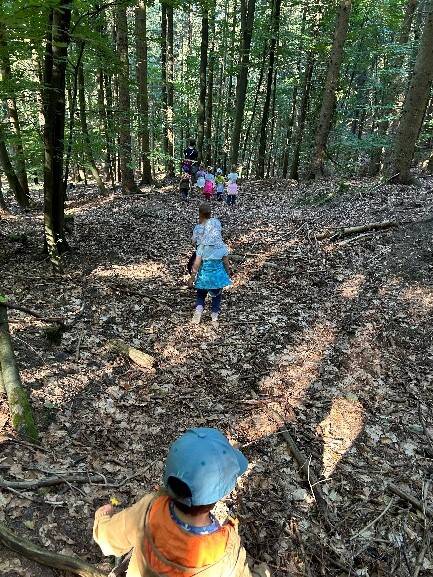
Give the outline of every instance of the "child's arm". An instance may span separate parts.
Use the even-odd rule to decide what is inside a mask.
[[[105,505],[96,510],[93,529],[93,537],[100,547],[104,555],[113,555],[119,557],[130,551],[135,545],[138,533],[143,524],[146,512],[150,503],[154,495],[147,495],[132,506],[119,512],[114,514],[114,508],[110,505]]]
[[[202,260],[201,256],[196,256],[196,258],[193,265],[190,277],[188,281],[188,285],[191,289],[193,287],[196,276],[201,264]]]

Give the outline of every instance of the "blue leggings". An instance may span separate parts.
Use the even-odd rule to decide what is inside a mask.
[[[205,300],[208,293],[209,293],[212,299],[211,308],[212,313],[219,313],[221,309],[222,289],[197,289],[196,306],[200,306],[205,307]]]

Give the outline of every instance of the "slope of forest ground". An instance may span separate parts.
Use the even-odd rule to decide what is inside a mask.
[[[90,538],[93,510],[114,494],[124,506],[158,485],[168,445],[184,428],[200,425],[218,426],[240,444],[252,465],[228,504],[239,518],[244,541],[251,558],[268,563],[274,575],[370,575],[432,575],[433,567],[428,508],[433,509],[433,422],[431,412],[433,361],[433,262],[432,243],[433,181],[425,180],[421,188],[383,185],[368,181],[328,182],[307,186],[284,181],[247,182],[243,185],[239,206],[232,210],[215,203],[215,216],[221,217],[227,241],[234,255],[234,286],[225,293],[219,329],[212,329],[207,315],[199,327],[190,326],[194,294],[185,288],[184,267],[191,250],[190,238],[200,199],[183,204],[170,187],[144,191],[143,196],[98,196],[79,187],[68,200],[67,213],[74,216],[73,250],[66,258],[67,274],[54,278],[42,251],[42,216],[36,210],[25,215],[2,215],[0,263],[6,292],[13,300],[49,316],[80,317],[57,345],[46,340],[46,325],[17,311],[10,311],[11,329],[24,383],[30,392],[41,432],[40,449],[17,442],[10,428],[4,402],[1,414],[1,476],[10,480],[41,478],[49,472],[84,471],[102,474],[106,484],[66,484],[20,495],[3,489],[0,495],[0,518],[21,534],[54,550],[78,554],[94,563],[101,563],[101,554]],[[282,419],[320,478],[331,521],[325,524],[281,433]],[[350,237],[319,240],[315,236],[328,228],[389,220],[401,222],[397,228]],[[156,358],[155,368],[147,372],[109,351],[107,341],[119,337]],[[54,574],[0,549],[0,568],[6,576]],[[424,514],[388,490],[391,482],[424,503]]]

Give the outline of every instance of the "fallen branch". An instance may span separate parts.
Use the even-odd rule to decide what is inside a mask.
[[[60,317],[45,317],[38,312],[31,309],[22,305],[16,303],[4,302],[3,305],[12,310],[17,310],[25,313],[29,315],[34,317],[43,322],[55,322],[63,326],[64,324],[64,318]]]
[[[51,552],[19,536],[0,523],[0,543],[15,552],[22,555],[27,558],[40,564],[60,570],[74,573],[83,577],[106,577],[106,574],[84,561],[78,558],[59,554]]]
[[[322,240],[328,238],[331,240],[338,238],[342,238],[354,234],[362,233],[367,231],[382,230],[398,226],[399,223],[395,221],[387,221],[383,222],[379,222],[369,223],[368,224],[350,227],[333,228],[325,230],[325,231],[316,235],[317,240]]]
[[[37,440],[38,434],[28,396],[22,384],[12,345],[8,324],[7,309],[1,302],[0,307],[0,369],[2,376],[3,387],[7,396],[10,414],[13,428],[19,433],[31,440]]]
[[[375,524],[380,518],[384,516],[394,503],[394,499],[392,497],[389,502],[383,511],[374,519],[363,528],[355,534],[349,538],[351,539],[349,540],[353,540],[364,533],[364,532]]]
[[[402,499],[405,500],[415,507],[416,509],[428,517],[433,518],[433,510],[424,506],[423,503],[410,494],[405,492],[397,486],[390,482],[387,486],[390,491]]]
[[[9,481],[0,477],[0,487],[27,490],[32,490],[44,487],[57,485],[65,483],[100,483],[104,481],[101,475],[87,475],[67,474],[62,476],[55,476],[25,481]]]
[[[128,357],[135,363],[141,367],[148,369],[152,369],[154,365],[155,361],[154,357],[143,352],[136,348],[132,347],[125,342],[119,339],[108,342],[108,348],[113,351],[124,356]]]
[[[288,427],[281,415],[272,409],[271,410],[279,420],[282,420],[285,428],[280,432],[287,444],[290,452],[297,463],[300,470],[308,482],[309,486],[318,508],[324,520],[328,527],[332,525],[329,519],[329,509],[320,486],[320,482],[311,467],[310,461],[302,452],[298,447],[294,439],[288,431]]]

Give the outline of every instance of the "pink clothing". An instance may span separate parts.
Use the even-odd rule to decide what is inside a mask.
[[[213,195],[214,193],[215,184],[212,181],[208,180],[205,183],[203,192],[204,192],[205,195]]]

